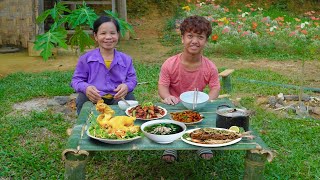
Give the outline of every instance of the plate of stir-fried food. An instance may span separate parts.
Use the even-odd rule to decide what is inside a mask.
[[[242,134],[228,129],[220,128],[195,128],[197,129],[192,129],[185,132],[185,133],[181,138],[183,141],[189,144],[197,146],[206,147],[219,147],[226,146],[234,144],[238,142],[242,139]]]
[[[140,105],[140,104],[136,106],[127,108],[126,111],[125,111],[128,116],[138,118],[136,119],[145,120],[152,120],[161,118],[167,115],[167,111],[166,109],[159,106],[153,105],[153,104],[149,102],[150,103],[144,103]]]
[[[194,124],[201,122],[203,120],[203,116],[198,112],[190,110],[185,110],[187,111],[171,112],[170,115],[172,120],[178,121],[183,123],[187,125]]]
[[[88,136],[92,138],[105,143],[114,144],[121,144],[130,142],[137,139],[141,138],[141,134],[140,126],[134,125],[135,117],[121,116],[114,116],[115,112],[107,105],[101,99],[96,106],[96,110],[101,113],[98,116],[92,115],[89,120],[89,125],[86,132]]]

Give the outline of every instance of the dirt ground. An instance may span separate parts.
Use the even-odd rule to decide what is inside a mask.
[[[137,60],[145,62],[162,62],[168,57],[167,53],[170,49],[170,47],[164,46],[159,42],[159,37],[168,15],[159,12],[155,12],[144,17],[137,19],[129,19],[130,22],[134,27],[136,35],[131,40],[121,40],[119,45],[122,51],[132,56],[134,60]],[[17,53],[0,54],[0,78],[15,72],[39,72],[49,70],[73,70],[77,62],[78,58],[72,51],[59,51],[57,56],[53,59],[44,62],[41,57],[30,57],[27,50],[24,50]],[[299,74],[301,71],[301,61],[273,61],[262,59],[264,60],[254,60],[242,59],[238,60],[222,58],[217,58],[212,60],[214,60],[215,64],[219,67],[238,69],[244,68],[267,69],[278,72],[286,76],[296,76],[299,80]],[[320,60],[308,61],[305,65],[305,78],[306,82],[305,85],[309,87],[320,87]]]
[[[163,27],[168,16],[158,12],[155,12],[145,17],[137,19],[129,19],[129,21],[134,27],[136,34],[129,40],[121,40],[119,46],[122,51],[132,56],[135,61],[151,62],[162,62],[166,59],[171,48],[163,45],[158,41]],[[0,54],[0,78],[4,77],[11,73],[18,72],[38,72],[50,70],[60,70],[58,71],[72,70],[75,68],[78,58],[73,51],[60,50],[55,58],[44,62],[41,57],[29,57],[27,49],[16,53]],[[301,76],[301,62],[292,60],[288,61],[272,61],[264,59],[255,60],[241,59],[211,58],[218,67],[237,69],[245,68],[264,69],[275,71],[284,75],[293,77],[298,81]],[[74,99],[70,98],[70,102],[66,105],[59,105],[51,107],[45,102],[52,101],[52,99],[38,100],[33,100],[15,105],[21,108],[13,108],[16,110],[21,110],[28,111],[28,109],[36,109],[43,101],[50,108],[57,112],[63,112],[68,118],[71,113],[70,118],[75,117]],[[305,64],[305,71],[304,75],[305,81],[304,85],[308,87],[320,88],[320,60],[315,61],[307,61]],[[71,109],[70,113],[66,114],[64,111],[67,109]],[[260,97],[265,99],[267,97]],[[238,95],[239,98],[242,95]]]

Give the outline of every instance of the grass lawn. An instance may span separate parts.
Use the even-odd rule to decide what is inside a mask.
[[[1,133],[0,140],[1,157],[0,168],[0,178],[27,179],[63,179],[64,167],[61,155],[67,140],[66,129],[72,127],[74,122],[63,119],[63,116],[49,111],[41,112],[33,112],[29,115],[23,116],[17,114],[6,116],[11,110],[11,105],[16,102],[24,101],[36,97],[43,96],[68,95],[74,91],[68,86],[73,72],[67,72],[21,73],[12,74],[0,80],[0,117],[0,129]],[[250,120],[253,127],[260,135],[267,145],[277,152],[277,156],[274,161],[266,166],[265,175],[266,179],[320,179],[319,164],[320,160],[318,144],[320,143],[316,135],[320,133],[320,124],[319,120],[285,118],[263,109],[255,104],[255,95],[274,95],[280,92],[286,93],[297,94],[296,90],[264,85],[247,84],[243,82],[233,81],[234,89],[233,98],[242,93],[241,105],[257,112]],[[95,153],[89,161],[87,168],[88,179],[161,179],[241,179],[244,172],[244,151],[224,152],[219,150],[211,161],[202,160],[196,157],[195,152],[180,151],[179,162],[171,165],[166,164],[159,159],[163,151],[124,151],[122,152],[113,152]],[[139,82],[148,82],[148,84],[139,85],[134,93],[140,102],[147,101],[158,102],[157,83],[160,64],[148,64],[136,63],[135,66],[137,71]],[[248,69],[236,70],[233,75],[235,79],[239,77],[244,78],[258,77],[264,81],[272,81],[277,78],[280,83],[293,84],[293,80],[289,77],[285,77],[271,71],[259,71]]]
[[[19,113],[10,114],[14,103],[28,100],[38,97],[49,97],[61,95],[68,95],[74,92],[69,85],[73,72],[69,71],[59,72],[25,73],[14,73],[0,79],[0,179],[64,179],[64,163],[61,159],[61,154],[65,147],[68,137],[66,130],[72,127],[75,122],[66,119],[60,114],[56,114],[49,110],[42,112],[33,112],[27,115],[23,115]],[[306,60],[319,59],[319,20],[314,20],[314,13],[296,17],[273,10],[263,10],[250,4],[245,6],[241,9],[230,9],[214,4],[206,4],[199,6],[190,6],[190,11],[185,8],[178,18],[182,18],[188,15],[199,14],[205,16],[210,19],[214,26],[213,34],[210,38],[204,53],[208,56],[220,56],[224,57],[257,59],[262,58],[272,58],[276,61],[290,59],[302,59]],[[241,97],[240,106],[256,111],[255,115],[250,118],[250,123],[269,147],[277,152],[273,162],[266,165],[265,174],[265,179],[320,179],[320,152],[319,147],[320,121],[312,119],[300,119],[293,116],[281,116],[256,104],[256,97],[261,96],[274,96],[281,92],[285,94],[299,94],[298,90],[265,84],[248,83],[244,81],[236,81],[237,78],[251,79],[273,83],[299,85],[292,75],[285,76],[270,70],[257,70],[245,68],[236,71],[232,74],[233,86],[232,98]],[[88,162],[87,169],[87,179],[242,179],[244,171],[244,151],[218,151],[212,160],[205,161],[196,157],[195,152],[185,151],[179,152],[179,162],[168,165],[160,160],[163,151],[128,151],[114,152],[94,153]],[[137,86],[134,93],[139,102],[159,102],[157,91],[157,82],[161,64],[135,61],[135,67],[137,71],[138,82],[148,82]],[[166,45],[171,47],[170,55],[181,52],[181,41],[174,28],[179,22],[170,18],[162,39]],[[303,93],[313,94],[307,91]]]

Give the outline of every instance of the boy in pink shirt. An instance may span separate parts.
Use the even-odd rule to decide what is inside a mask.
[[[210,100],[216,99],[219,95],[220,87],[218,71],[214,63],[202,55],[202,52],[208,39],[212,32],[212,28],[210,22],[202,16],[191,16],[186,18],[180,26],[182,42],[184,46],[183,52],[167,59],[164,63],[161,68],[158,85],[158,91],[163,103],[174,105],[180,102],[179,95],[184,92],[193,90],[197,87],[201,92],[208,85],[210,90],[208,94]],[[161,158],[167,162],[172,162],[177,159],[177,154],[175,150],[166,150]],[[211,159],[213,156],[212,151],[203,149],[198,151],[199,156],[205,159]]]

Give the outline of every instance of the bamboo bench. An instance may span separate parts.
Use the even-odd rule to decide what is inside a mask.
[[[222,88],[226,93],[230,93],[232,90],[231,75],[234,71],[234,69],[227,69],[219,73],[219,77],[221,77],[222,84]]]

